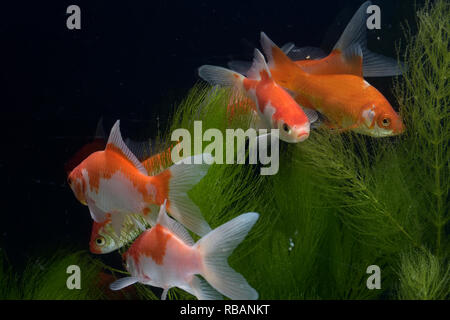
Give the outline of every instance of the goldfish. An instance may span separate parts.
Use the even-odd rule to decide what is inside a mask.
[[[349,74],[315,74],[307,73],[292,60],[262,32],[261,37],[261,44],[268,59],[268,65],[273,78],[279,85],[289,90],[301,106],[315,110],[325,117],[325,122],[329,127],[341,130],[349,130],[375,137],[380,137],[396,135],[404,132],[404,124],[385,97],[375,88],[360,76]],[[348,55],[353,55],[359,57],[353,61],[361,60],[362,52],[360,47],[356,46]]]
[[[201,236],[209,232],[211,229],[199,210],[186,193],[206,175],[212,158],[211,154],[201,154],[181,160],[157,175],[149,176],[142,164],[128,148],[122,139],[120,131],[120,121],[116,121],[112,129],[105,150],[93,153],[79,164],[69,175],[68,181],[75,196],[82,204],[87,205],[94,221],[101,223],[109,218],[116,235],[120,234],[125,217],[130,214],[140,214],[150,222],[152,222],[151,207],[155,205],[161,205],[164,199],[168,199],[167,208],[171,215],[193,232]]]
[[[264,57],[258,49],[255,48],[253,64],[246,77],[238,73],[228,69],[215,66],[205,65],[199,68],[199,76],[212,85],[230,86],[239,91],[245,92],[255,104],[257,113],[263,124],[268,129],[280,129],[279,138],[285,142],[294,143],[305,141],[309,136],[311,119],[318,116],[313,110],[310,110],[309,117],[305,112],[285,90],[275,82],[267,65]]]
[[[256,222],[259,217],[258,213],[252,212],[243,214],[233,219],[211,231],[195,243],[183,226],[167,216],[164,203],[160,209],[156,225],[141,234],[123,255],[127,269],[131,276],[119,279],[109,285],[112,290],[119,290],[138,282],[147,285],[163,288],[161,299],[166,299],[168,290],[173,287],[178,287],[195,296],[200,300],[206,299],[216,300],[222,298],[221,294],[231,299],[258,299],[258,292],[248,284],[244,277],[229,266],[227,260],[233,251],[243,240]],[[196,276],[200,274],[203,278]]]
[[[331,53],[327,55],[322,49],[313,47],[297,47],[292,43],[286,44],[280,49],[304,71],[311,74],[351,74],[362,77],[380,77],[400,75],[405,68],[404,64],[393,59],[370,51],[367,47],[367,9],[371,5],[371,1],[367,1],[360,6],[347,25],[339,39],[332,49]],[[244,61],[232,61],[227,64],[232,70],[246,74],[250,68],[251,63]],[[360,51],[362,54],[355,54],[355,51]]]
[[[140,215],[127,215],[124,220],[120,235],[117,235],[114,230],[109,215],[105,221],[101,222],[92,221],[93,223],[89,245],[90,252],[96,254],[106,254],[121,248],[137,237],[145,229],[143,227],[145,223]],[[152,208],[152,214],[160,209],[157,205]],[[156,218],[154,223],[149,223],[151,225],[156,223]]]
[[[93,223],[89,245],[91,253],[98,254],[105,254],[116,250],[122,247],[128,243],[140,233],[144,230],[143,225],[144,222],[140,219],[138,215],[130,215],[125,219],[120,236],[115,233],[111,224],[111,219],[109,218],[102,222],[93,221]],[[151,156],[142,162],[143,165],[149,175],[154,175],[163,171],[167,165],[172,164],[170,156],[172,148],[168,148],[162,152]],[[148,224],[153,225],[156,223],[157,212],[159,211],[159,206],[149,206],[150,211],[147,215],[151,217],[146,220],[153,220]]]

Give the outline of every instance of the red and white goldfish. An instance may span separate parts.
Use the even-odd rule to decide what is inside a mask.
[[[213,230],[195,243],[185,229],[178,223],[167,216],[164,205],[160,208],[157,224],[140,235],[123,256],[126,262],[126,268],[132,276],[119,279],[110,285],[111,290],[118,290],[138,282],[164,289],[161,299],[165,299],[170,288],[177,287],[182,289],[201,299],[222,299],[221,293],[231,299],[258,299],[258,292],[247,283],[244,277],[229,266],[227,260],[235,248],[241,243],[260,216],[254,212],[241,215]],[[197,276],[201,275],[204,279]]]
[[[270,71],[274,80],[281,86],[288,89],[302,107],[314,109],[326,118],[326,124],[330,127],[346,130],[350,130],[375,137],[391,136],[402,133],[404,129],[402,121],[385,97],[376,89],[361,77],[351,74],[315,74],[307,73],[293,61],[263,33],[261,33],[261,44],[268,59]],[[361,49],[357,46],[353,54],[361,56]]]
[[[252,67],[248,72],[246,77],[238,73],[225,68],[215,66],[205,65],[199,68],[199,76],[213,85],[229,86],[246,93],[248,97],[252,99],[256,106],[256,111],[267,129],[280,129],[279,135],[281,140],[292,143],[300,142],[305,140],[309,137],[310,129],[310,121],[305,113],[288,93],[274,81],[265,61],[264,57],[259,50],[255,49],[255,55]],[[317,116],[311,109],[312,117]]]
[[[161,205],[164,199],[168,199],[167,208],[171,215],[190,230],[200,235],[204,235],[212,229],[204,219],[199,209],[192,201],[186,193],[203,178],[210,166],[202,162],[206,157],[211,164],[211,154],[202,154],[194,156],[201,158],[195,160],[190,157],[179,162],[155,176],[149,176],[143,166],[123,142],[119,127],[120,122],[118,120],[113,127],[105,150],[93,153],[72,171],[69,176],[69,183],[75,195],[80,202],[88,206],[93,220],[97,222],[103,222],[110,217],[112,226],[117,235],[120,235],[121,230],[125,216],[132,214],[140,214],[151,222],[151,205]],[[185,160],[203,164],[187,164]]]
[[[128,215],[123,224],[120,236],[115,233],[111,224],[111,219],[109,218],[102,222],[93,221],[90,241],[89,246],[91,253],[98,254],[105,254],[116,250],[122,247],[138,236],[140,232],[145,231],[142,227],[144,222],[139,220],[139,217],[135,215]],[[141,163],[147,171],[148,175],[155,175],[163,171],[167,167],[172,164],[171,157],[172,148],[169,148],[164,151],[148,158]],[[154,206],[149,206],[149,211],[147,221],[154,218],[154,222],[150,222],[150,225],[155,225],[159,206]]]

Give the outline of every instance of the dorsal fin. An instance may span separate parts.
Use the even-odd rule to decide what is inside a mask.
[[[265,54],[266,54],[268,63],[268,67],[271,69],[277,68],[284,64],[295,64],[264,32],[261,32],[261,45]]]
[[[264,32],[261,32],[261,45],[265,54],[267,58],[267,64],[271,72],[272,78],[281,86],[289,89],[292,83],[298,83],[298,77],[304,75],[308,75],[293,61],[274,43],[270,40]]]
[[[254,52],[254,57],[252,67],[248,70],[247,75],[248,79],[259,80],[261,79],[261,72],[266,71],[268,77],[271,78],[271,74],[264,57],[262,53],[257,49],[255,49]]]
[[[167,198],[162,205],[161,205],[158,217],[157,223],[166,228],[172,232],[186,244],[190,246],[193,246],[195,242],[194,241],[186,229],[179,223],[173,219],[168,216],[166,212],[166,206]]]
[[[121,135],[120,128],[120,120],[117,120],[112,129],[107,143],[106,150],[112,151],[118,153],[124,157],[128,160],[143,174],[148,175],[147,172],[141,163],[135,156],[128,148],[124,142]]]

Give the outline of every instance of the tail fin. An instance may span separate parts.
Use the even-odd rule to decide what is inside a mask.
[[[254,300],[258,298],[258,294],[255,289],[250,286],[242,275],[233,270],[228,264],[227,259],[233,251],[243,240],[256,222],[259,216],[257,213],[252,212],[241,215],[222,225],[209,233],[194,245],[199,250],[203,260],[204,269],[202,274],[207,281],[218,291],[231,299],[244,300]]]
[[[198,300],[223,300],[223,299],[222,295],[213,288],[203,279],[198,276],[194,276],[189,284],[190,284],[192,290],[192,294],[196,296]]]
[[[403,64],[399,64],[396,60],[379,54],[374,53],[368,50],[367,46],[366,25],[368,7],[371,6],[371,1],[367,1],[361,5],[361,6],[354,15],[346,27],[343,33],[334,47],[333,50],[339,50],[342,52],[346,52],[348,48],[357,46],[361,47],[363,60],[363,77],[378,77],[399,75],[402,74]]]
[[[242,83],[245,78],[244,76],[238,73],[228,69],[222,67],[207,65],[202,65],[198,70],[199,76],[210,84],[212,85],[216,85],[228,87],[235,87],[240,88],[242,87]]]
[[[261,32],[261,44],[264,52],[267,58],[268,64],[273,77],[276,81],[286,88],[290,88],[289,84],[300,74],[306,74],[302,69],[297,66],[295,62],[290,59],[277,45],[270,40],[264,32]]]
[[[201,236],[207,234],[211,229],[210,227],[203,217],[200,210],[189,197],[187,192],[195,186],[206,174],[209,168],[208,163],[212,163],[212,156],[209,154],[201,154],[184,159],[168,168],[171,174],[171,177],[169,181],[169,191],[168,196],[169,204],[167,210],[177,221],[193,232]],[[203,163],[201,160],[203,157]]]

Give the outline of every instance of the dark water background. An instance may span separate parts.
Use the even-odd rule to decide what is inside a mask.
[[[225,65],[231,59],[251,60],[254,47],[259,47],[259,33],[264,30],[274,42],[280,45],[293,40],[298,46],[320,46],[328,52],[335,43],[351,17],[363,1],[302,1],[291,1],[55,1],[23,1],[12,3],[2,3],[0,14],[1,63],[0,74],[2,149],[4,154],[0,159],[0,174],[2,185],[2,195],[0,227],[0,247],[5,250],[11,263],[19,269],[29,257],[42,254],[49,255],[58,247],[87,249],[92,222],[87,208],[78,203],[67,184],[63,165],[74,153],[91,140],[99,118],[103,117],[107,134],[115,120],[120,119],[123,135],[137,140],[155,136],[157,127],[157,117],[162,128],[166,125],[169,114],[198,79],[197,68],[203,64]],[[396,57],[395,44],[404,37],[400,26],[405,20],[414,21],[414,2],[409,0],[371,1],[380,6],[382,15],[382,30],[369,32],[369,49],[392,57]],[[75,3],[81,7],[81,30],[67,30],[66,25],[66,7]],[[394,104],[390,94],[391,79],[369,79]]]

